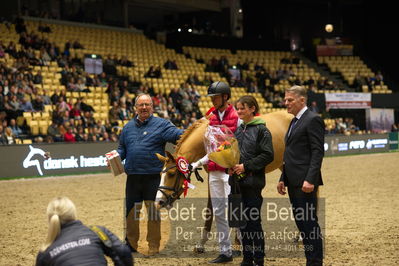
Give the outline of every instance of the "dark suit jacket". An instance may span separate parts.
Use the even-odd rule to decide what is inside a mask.
[[[286,145],[284,155],[284,159],[283,171],[279,181],[284,181],[285,185],[288,186],[302,187],[303,183],[305,180],[316,186],[323,185],[321,173],[321,167],[324,154],[324,130],[325,128],[323,120],[316,114],[307,109],[297,122],[289,137],[286,135],[285,139]]]

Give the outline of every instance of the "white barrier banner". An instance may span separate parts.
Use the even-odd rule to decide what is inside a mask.
[[[366,109],[371,108],[371,93],[325,93],[326,101],[326,107],[330,109]]]

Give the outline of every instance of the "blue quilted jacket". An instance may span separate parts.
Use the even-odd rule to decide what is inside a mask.
[[[162,171],[163,163],[156,157],[155,152],[164,155],[165,153],[165,146],[167,142],[176,143],[183,131],[177,128],[169,121],[162,118],[152,116],[143,122],[138,121],[137,116],[126,124],[120,136],[120,141],[118,151],[122,160],[126,159],[125,164],[125,170],[127,174],[158,174]]]

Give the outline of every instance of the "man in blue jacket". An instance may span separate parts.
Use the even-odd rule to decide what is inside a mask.
[[[150,95],[146,94],[141,94],[136,97],[135,106],[137,115],[130,121],[126,125],[121,133],[118,151],[122,160],[125,160],[125,171],[127,175],[126,192],[126,234],[127,242],[133,252],[137,251],[139,236],[139,229],[140,211],[142,207],[142,201],[146,206],[148,215],[147,234],[147,240],[149,244],[149,254],[152,255],[158,253],[161,238],[159,213],[153,204],[155,200],[160,181],[160,173],[164,164],[156,158],[156,153],[165,154],[165,146],[167,142],[175,143],[179,138],[183,131],[175,127],[170,121],[157,117],[153,117],[153,104]]]

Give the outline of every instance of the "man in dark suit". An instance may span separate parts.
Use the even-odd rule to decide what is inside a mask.
[[[286,145],[284,155],[284,160],[283,171],[277,186],[278,193],[282,195],[286,194],[286,186],[288,189],[288,194],[291,202],[296,224],[300,232],[303,239],[304,248],[307,261],[306,266],[322,265],[323,256],[322,239],[321,232],[316,212],[317,206],[317,194],[318,186],[323,184],[321,174],[321,167],[324,154],[324,122],[318,115],[309,110],[306,105],[307,99],[306,89],[300,86],[294,86],[285,90],[285,95],[284,102],[287,108],[287,111],[295,116],[291,123],[285,138]]]

